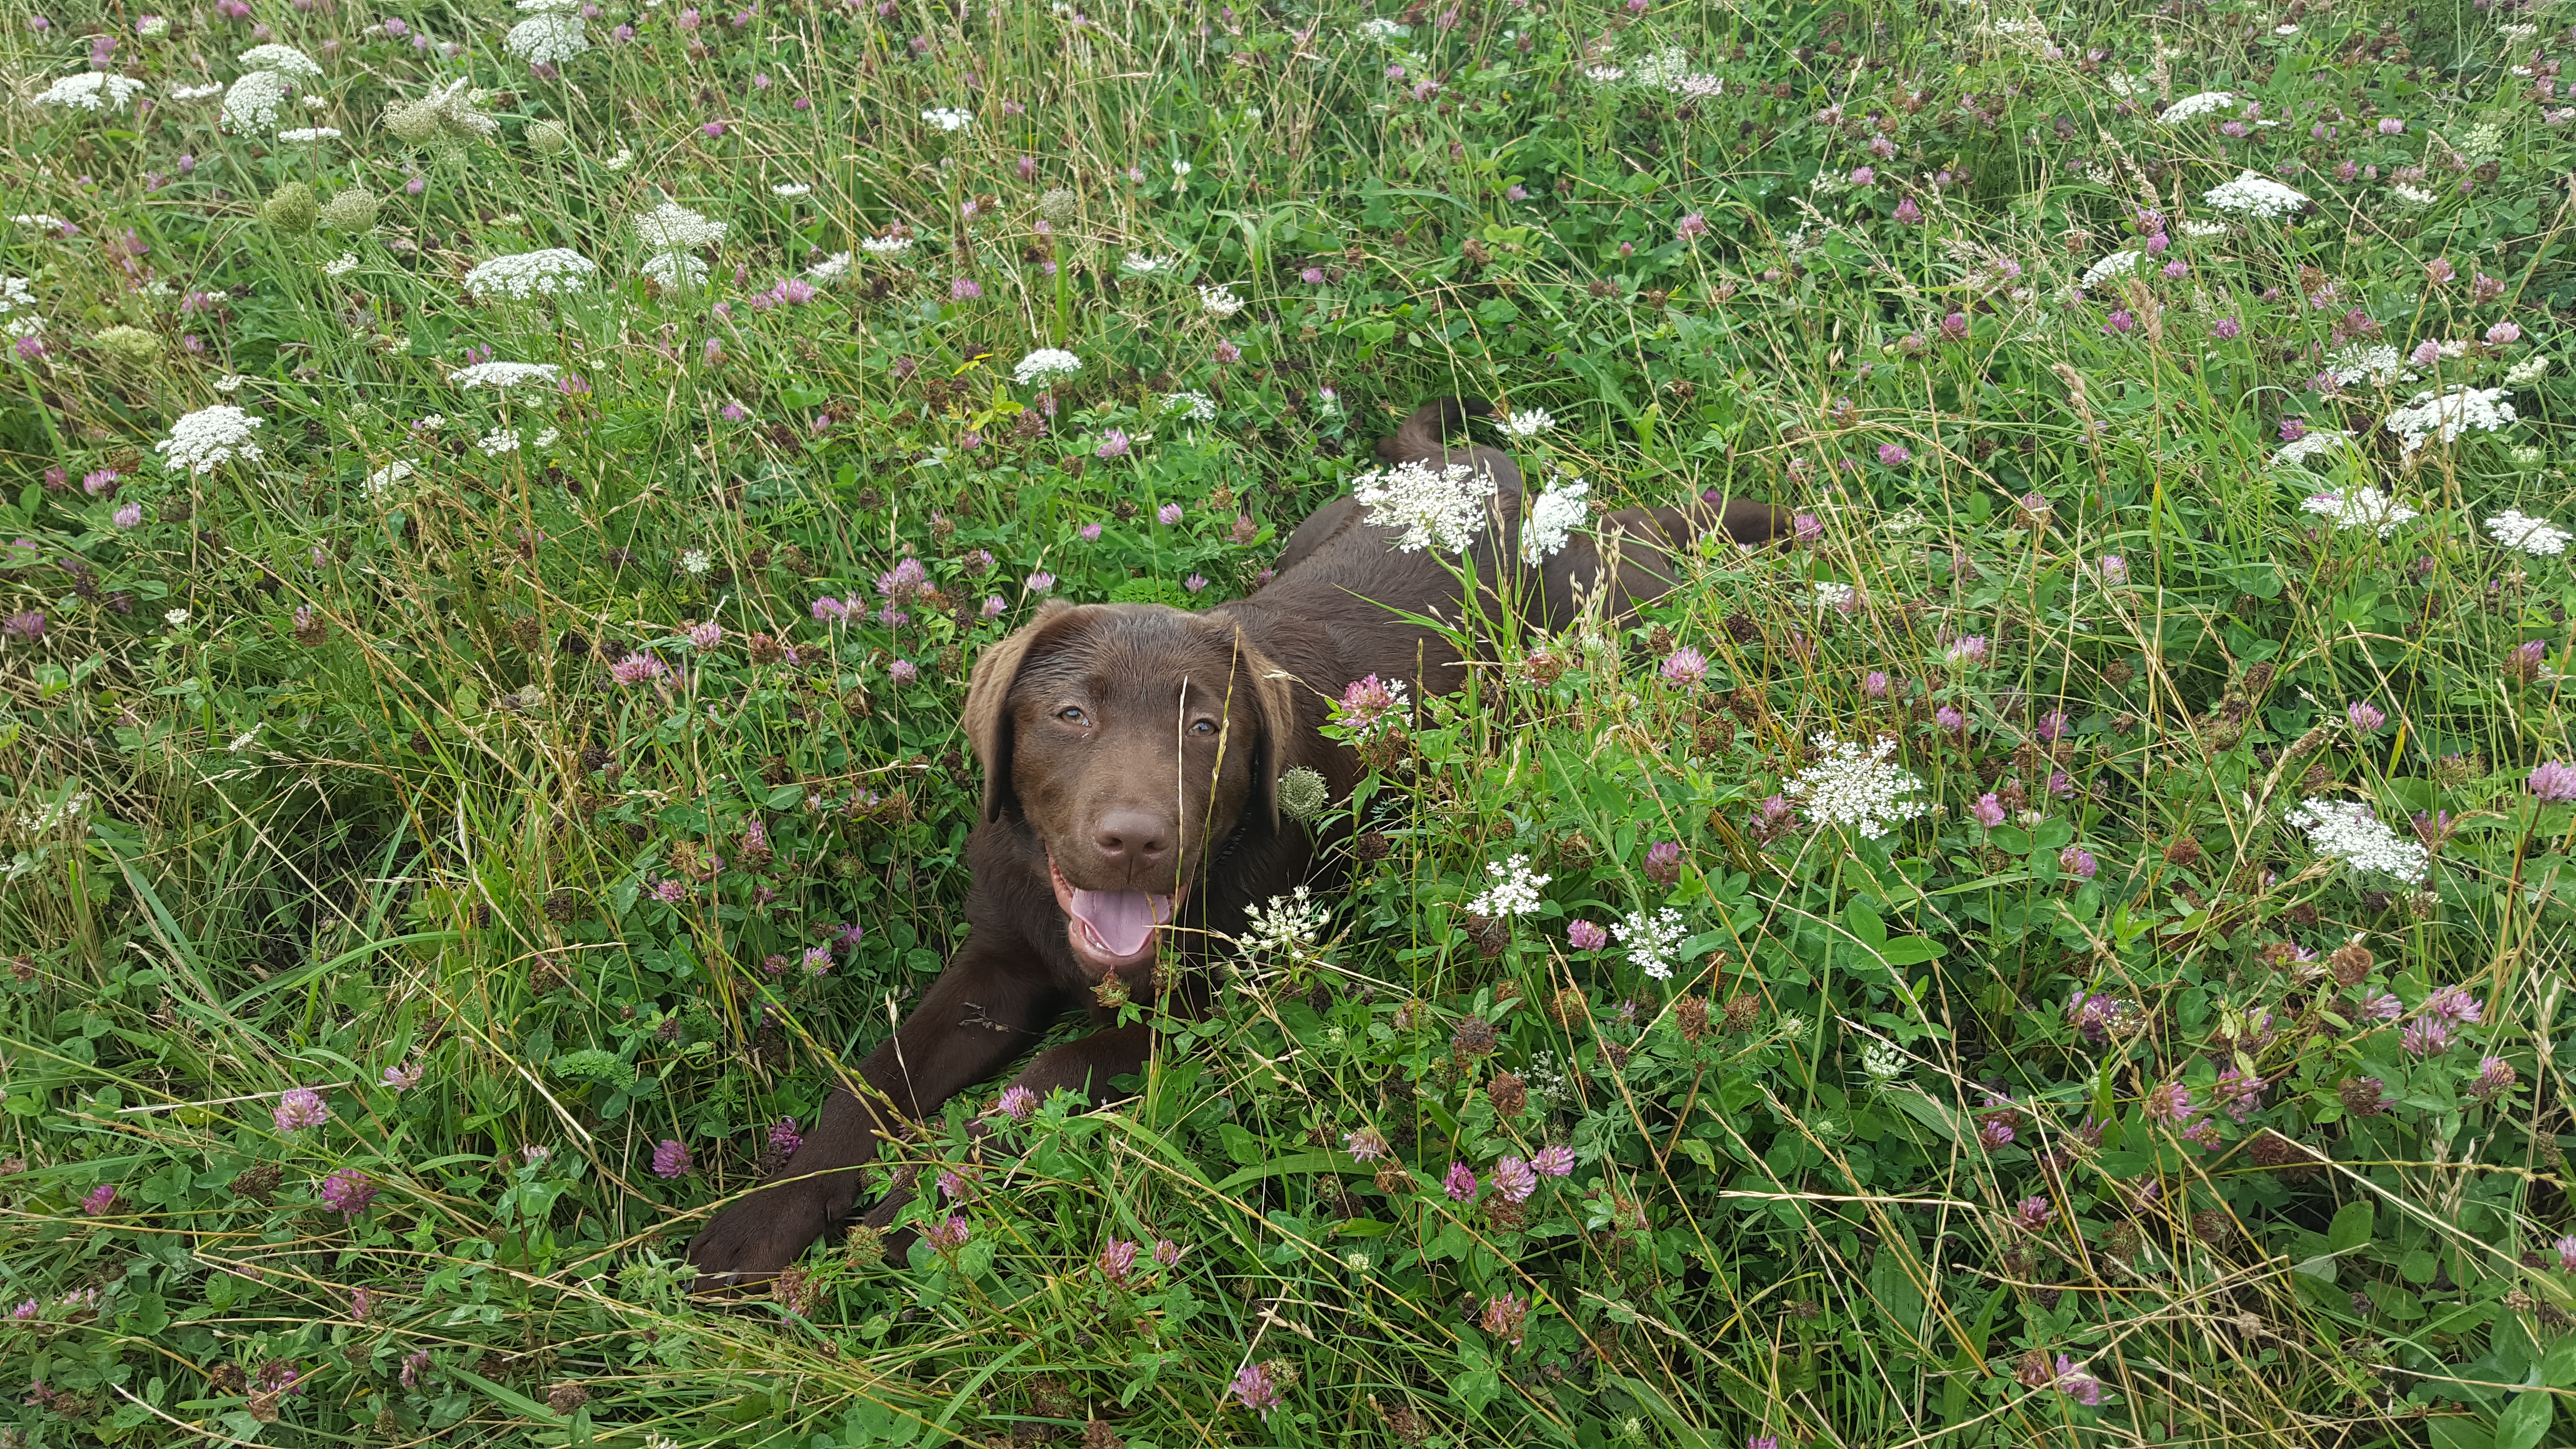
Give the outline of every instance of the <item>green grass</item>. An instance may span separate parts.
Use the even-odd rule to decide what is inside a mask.
[[[149,112],[25,104],[91,55],[86,12],[9,19],[4,215],[0,257],[13,300],[0,450],[0,1109],[0,1387],[6,1444],[1103,1444],[2530,1445],[2576,1442],[2564,1084],[2570,807],[2535,767],[2568,759],[2566,559],[2503,547],[2488,518],[2576,519],[2557,428],[2570,147],[2560,10],[2447,6],[1523,8],[1355,9],[759,6],[607,8],[554,76],[509,53],[499,4],[380,11],[318,5],[95,20]],[[1455,392],[1554,420],[1507,443],[1528,472],[1624,505],[1719,488],[1809,516],[1793,549],[1708,552],[1651,619],[1494,643],[1467,694],[1420,702],[1345,812],[1351,882],[1307,941],[1211,948],[1220,1013],[1172,1028],[1130,1096],[1098,1114],[1051,1104],[972,1177],[959,1249],[823,1243],[772,1299],[692,1304],[678,1250],[957,946],[977,774],[956,719],[972,659],[1053,595],[1202,605],[1241,595],[1408,409]],[[1886,738],[1929,811],[1870,836],[1784,798],[1842,742]],[[2341,867],[2283,818],[2311,798],[2357,804],[2431,852],[2419,885]],[[268,124],[217,128],[257,24],[322,72]],[[2515,421],[2406,449],[2384,421],[2428,389],[2508,387]],[[257,416],[259,456],[176,472],[154,445],[217,404]],[[596,265],[574,292],[476,299],[469,268],[558,246]],[[633,224],[666,198],[724,226],[691,286]],[[1567,935],[1673,911],[1672,975]],[[1510,856],[1549,878],[1535,913],[1493,924],[1467,907]],[[2292,218],[2224,213],[2205,198],[2250,169],[2313,203]],[[551,366],[563,387],[460,388],[448,374],[489,358]],[[2307,503],[2369,488],[2415,511],[2381,535]],[[905,1151],[938,1178],[992,1087]],[[1515,1202],[1497,1166],[1555,1147],[1573,1164]],[[909,557],[938,591],[885,622],[879,580]],[[1012,378],[1039,346],[1083,362],[1048,390]],[[442,125],[417,104],[460,80],[488,89]],[[1233,1387],[1249,1368],[1281,1399],[1265,1419]]]

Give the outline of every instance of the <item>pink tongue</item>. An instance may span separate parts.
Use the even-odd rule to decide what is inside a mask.
[[[1118,956],[1132,955],[1143,947],[1157,924],[1153,901],[1147,892],[1138,891],[1102,892],[1074,889],[1072,913],[1089,927],[1111,953]]]

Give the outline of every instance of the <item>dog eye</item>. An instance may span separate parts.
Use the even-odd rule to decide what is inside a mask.
[[[1068,723],[1076,725],[1088,724],[1088,717],[1084,710],[1078,707],[1068,706],[1058,712],[1058,717]]]
[[[1191,727],[1191,734],[1199,736],[1208,736],[1216,733],[1217,727],[1213,720],[1202,719],[1193,723]]]

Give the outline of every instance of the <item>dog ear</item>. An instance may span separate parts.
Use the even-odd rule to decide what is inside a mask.
[[[1299,724],[1295,706],[1296,681],[1237,631],[1237,677],[1248,682],[1261,723],[1261,735],[1253,762],[1270,830],[1280,830],[1279,783],[1289,764]]]
[[[961,720],[971,748],[985,773],[980,816],[986,821],[997,820],[1011,797],[1012,724],[1007,699],[1026,654],[1051,623],[1073,606],[1060,600],[1048,599],[1028,625],[988,647],[979,655],[973,668]]]

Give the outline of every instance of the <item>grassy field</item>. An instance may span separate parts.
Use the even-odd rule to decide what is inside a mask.
[[[18,0],[0,33],[0,960],[0,1446],[236,1444],[1858,1446],[2576,1444],[2576,1221],[2557,1030],[2574,1019],[2564,878],[2576,820],[2563,432],[2576,12],[2541,4],[1798,5],[957,3],[220,0],[171,13]],[[945,1242],[826,1241],[767,1298],[692,1303],[679,1246],[777,1155],[958,944],[977,771],[956,723],[968,668],[1047,597],[1204,605],[1248,593],[1304,513],[1351,488],[1397,417],[1444,394],[1489,397],[1525,471],[1614,507],[1716,489],[1797,509],[1791,547],[1707,550],[1654,618],[1495,643],[1471,690],[1362,725],[1376,772],[1336,813],[1351,882],[1265,941],[1210,944],[1221,1014],[1171,1028],[1128,1098],[1096,1114],[1053,1101],[905,1212]],[[942,1177],[989,1089],[905,1151]],[[1517,871],[1536,904],[1488,916],[1487,886]]]

